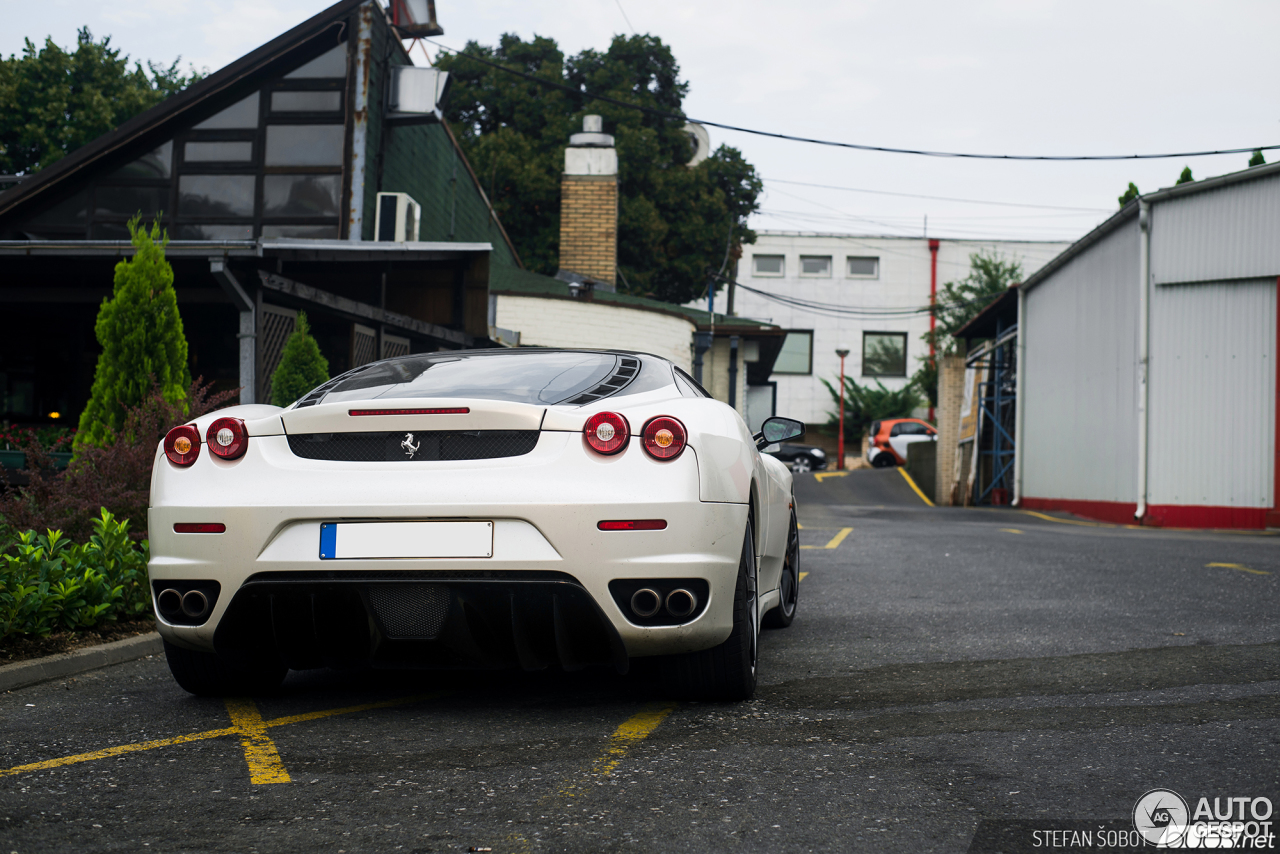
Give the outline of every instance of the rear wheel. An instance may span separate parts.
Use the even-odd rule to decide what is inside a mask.
[[[896,466],[896,461],[891,453],[883,451],[875,457],[873,461],[873,467],[878,468],[888,468]]]
[[[185,691],[201,696],[246,695],[268,693],[278,688],[287,674],[287,667],[278,662],[265,662],[250,669],[232,668],[214,652],[195,651],[174,645],[166,640],[164,646],[167,662],[174,678]]]
[[[784,628],[790,625],[794,619],[798,604],[799,572],[799,549],[798,526],[796,515],[793,508],[791,515],[784,563],[779,584],[781,602],[763,616],[762,625],[767,628]]]
[[[680,696],[692,699],[720,701],[741,701],[751,699],[756,686],[759,630],[757,581],[757,567],[751,523],[749,520],[744,540],[733,603],[733,629],[727,640],[715,648],[665,658],[662,662],[664,681]]]

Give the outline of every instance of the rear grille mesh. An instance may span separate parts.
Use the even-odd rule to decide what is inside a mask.
[[[434,639],[440,632],[447,617],[450,599],[449,586],[436,584],[412,584],[408,585],[372,585],[367,588],[369,602],[381,626],[390,639]]]
[[[563,403],[574,405],[586,404],[609,396],[620,390],[630,383],[640,371],[640,363],[639,359],[629,356],[621,356],[612,374],[596,386]]]
[[[411,431],[291,434],[287,437],[290,449],[296,456],[316,460],[370,462],[383,461],[448,461],[490,459],[519,456],[532,452],[538,441],[539,431],[482,430],[478,431]]]

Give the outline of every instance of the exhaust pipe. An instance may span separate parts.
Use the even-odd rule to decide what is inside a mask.
[[[181,610],[187,617],[195,619],[203,616],[207,613],[209,606],[209,600],[203,592],[194,588],[183,595],[181,601]]]
[[[157,604],[158,608],[162,614],[170,616],[177,616],[183,612],[183,598],[181,593],[175,589],[169,588],[160,592],[157,597]]]
[[[670,592],[666,598],[666,609],[673,617],[680,618],[688,617],[696,610],[698,603],[696,596],[690,590],[679,588]]]
[[[631,598],[631,609],[636,616],[643,618],[648,618],[657,614],[662,605],[662,598],[658,592],[650,588],[643,588],[636,591]]]

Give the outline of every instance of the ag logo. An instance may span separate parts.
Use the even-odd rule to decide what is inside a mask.
[[[1153,789],[1144,794],[1137,802],[1133,811],[1134,828],[1150,843],[1158,847],[1179,847],[1187,830],[1190,815],[1186,802],[1176,793],[1167,789]]]

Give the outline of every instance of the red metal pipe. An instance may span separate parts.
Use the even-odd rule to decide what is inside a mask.
[[[839,415],[839,426],[837,456],[837,470],[844,470],[845,466],[845,449],[844,418],[844,391],[845,355],[840,354],[840,392]]]
[[[933,309],[936,304],[937,286],[937,257],[940,243],[938,239],[930,239],[928,245],[931,256],[930,317],[930,360],[936,369],[936,348],[935,344],[936,324],[936,317]],[[935,408],[931,405],[928,411],[928,419],[929,423],[935,423]]]

